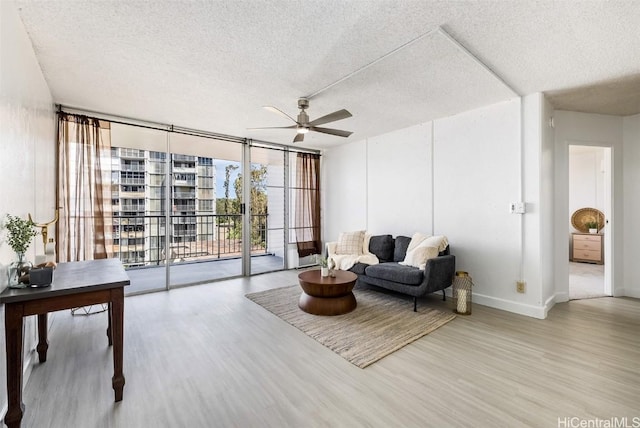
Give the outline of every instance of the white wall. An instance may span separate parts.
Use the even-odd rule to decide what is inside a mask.
[[[611,147],[613,202],[605,231],[611,238],[611,259],[604,269],[611,269],[613,295],[640,297],[640,283],[633,267],[640,256],[640,242],[634,238],[640,230],[635,218],[640,210],[640,155],[640,115],[626,118],[555,110],[541,93],[522,98],[494,105],[327,150],[323,157],[323,172],[325,240],[334,240],[342,230],[368,229],[373,233],[409,234],[418,231],[447,234],[457,261],[457,269],[469,271],[474,281],[474,302],[544,319],[554,303],[568,300],[570,215],[569,178],[569,145]],[[508,214],[508,204],[519,200],[527,201],[527,213],[522,216]],[[601,181],[596,179],[596,207],[608,197]],[[519,295],[514,289],[517,278],[527,281],[527,292]],[[599,164],[600,155],[589,162]],[[525,144],[520,145],[520,130]],[[554,127],[548,122],[553,117]]]
[[[382,136],[371,138],[367,141],[367,229],[374,234],[386,234],[411,236],[416,231],[432,234],[433,215],[432,210],[432,169],[425,166],[432,165],[432,122],[390,132]]]
[[[553,270],[551,244],[552,224],[549,220],[552,212],[547,192],[553,187],[552,155],[548,154],[553,146],[552,132],[550,136],[547,116],[549,105],[545,103],[544,96],[538,92],[523,98],[522,110],[523,130],[522,164],[523,195],[522,200],[526,202],[526,214],[521,216],[522,226],[522,270],[521,277],[526,283],[525,295],[520,296],[518,301],[522,309],[528,309],[530,315],[544,317],[553,303],[549,297],[550,293],[545,291],[552,280]],[[523,310],[519,312],[528,313]]]
[[[324,152],[322,158],[323,195],[324,241],[336,240],[340,232],[365,229],[373,233],[411,236],[415,231],[432,233],[432,172],[431,163],[432,149],[431,122],[399,130],[380,136],[335,147]]]
[[[601,147],[578,146],[572,145],[569,149],[569,214],[568,221],[570,222],[571,216],[576,210],[587,207],[595,208],[604,213],[605,211],[604,172],[605,149]]]
[[[623,187],[623,139],[622,126],[623,122],[622,117],[563,111],[556,111],[554,116],[555,128],[555,182],[554,213],[555,301],[568,301],[569,250],[570,225],[568,219],[571,215],[569,205],[569,145],[612,147],[613,165],[612,181],[614,190],[612,212],[609,217],[609,224],[604,228],[604,233],[609,235],[612,241],[612,258],[604,269],[611,269],[612,275],[613,296],[622,295],[624,287],[623,282],[623,246],[624,236],[628,234],[623,232],[623,202],[625,194],[630,195]]]
[[[523,274],[521,265],[524,259],[521,223],[525,216],[509,213],[509,203],[521,200],[520,99],[516,99],[436,121],[434,125],[434,221],[436,230],[449,236],[452,253],[456,255],[456,269],[468,271],[474,280],[474,302],[533,316],[542,316],[537,304],[540,298],[539,285],[532,283],[525,294],[517,294],[515,283]]]
[[[336,240],[340,232],[367,229],[367,200],[368,196],[367,173],[367,146],[366,141],[356,141],[327,150],[321,158],[321,173],[322,181],[321,186],[322,198],[323,242]]]
[[[542,300],[540,264],[541,230],[539,214],[514,215],[509,213],[508,204],[521,199],[521,181],[520,99],[515,99],[472,111],[326,150],[323,156],[324,210],[325,240],[335,240],[340,232],[365,228],[375,234],[410,235],[416,231],[447,235],[459,270],[469,271],[474,281],[474,302],[542,318],[546,313]],[[529,137],[534,144],[533,184],[529,189],[533,202],[540,199],[540,164],[544,158],[546,171],[552,174],[548,139],[543,141],[540,130],[543,96],[537,94],[530,99],[531,106],[525,125],[534,129]],[[530,217],[533,227],[531,257],[533,261],[525,263],[527,252],[523,250],[521,222]],[[527,294],[516,293],[515,281],[528,274],[534,275]],[[545,189],[549,188],[552,179],[544,180]],[[539,202],[535,202],[532,207],[539,210]],[[552,275],[549,267],[546,282]]]
[[[31,44],[12,2],[1,1],[0,7],[0,157],[2,164],[0,171],[0,215],[3,220],[8,213],[26,218],[30,212],[36,221],[49,221],[53,219],[55,207],[55,117],[52,96],[44,79]],[[2,240],[0,244],[0,289],[7,287],[6,267],[15,257],[13,250]],[[27,357],[34,355],[35,337],[34,317],[28,317],[25,324],[25,353]],[[34,261],[36,252],[42,252],[42,241],[38,235],[26,254],[29,259]],[[1,370],[0,403],[6,403],[5,370]],[[4,331],[4,315],[0,313],[0,330]],[[0,352],[0,366],[5,367],[4,352]],[[4,334],[0,334],[1,338],[0,348],[4,350]],[[26,376],[31,365],[25,364]]]
[[[637,267],[640,256],[640,223],[637,218],[640,211],[640,115],[623,118],[623,135],[624,157],[623,163],[624,173],[624,193],[625,197],[623,202],[624,216],[623,224],[625,241],[624,240],[623,253],[624,272],[623,279],[624,289],[620,289],[620,294],[640,299],[640,284]]]

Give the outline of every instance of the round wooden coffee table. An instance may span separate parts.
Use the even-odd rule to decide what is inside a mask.
[[[319,270],[310,270],[300,273],[298,276],[300,284],[303,290],[299,300],[299,308],[308,313],[316,315],[328,315],[328,316],[345,314],[355,309],[357,305],[356,299],[352,291],[358,276],[352,272],[336,270],[335,277],[322,277]]]

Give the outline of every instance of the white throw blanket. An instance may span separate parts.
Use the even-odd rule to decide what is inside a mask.
[[[330,256],[330,259],[333,260],[336,269],[343,270],[347,270],[354,266],[357,263],[362,263],[370,265],[374,265],[379,263],[379,261],[375,255],[368,253],[370,254],[356,255],[342,255],[334,254]]]
[[[330,265],[339,270],[347,270],[354,266],[357,263],[362,263],[370,265],[374,265],[379,263],[378,257],[368,251],[370,235],[365,236],[365,241],[363,247],[363,254],[358,255],[354,254],[335,254],[337,242],[328,242],[326,246],[327,247],[328,261]]]

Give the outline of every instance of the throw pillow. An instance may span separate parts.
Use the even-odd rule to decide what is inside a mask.
[[[336,254],[347,255],[362,255],[363,244],[364,240],[364,231],[356,231],[354,232],[344,232],[340,233],[337,246],[336,247]]]
[[[393,262],[399,262],[403,261],[406,256],[408,245],[410,244],[411,238],[404,236],[397,236],[394,241],[394,245]]]
[[[436,247],[440,253],[442,251],[448,246],[448,239],[443,235],[436,236],[431,236],[423,240],[417,247]]]
[[[399,263],[399,264],[407,266],[411,266],[416,267],[422,270],[425,269],[427,260],[437,257],[439,252],[437,247],[425,246],[420,246],[407,253],[407,255],[404,261]]]
[[[375,255],[379,260],[381,262],[389,262],[393,260],[394,246],[394,241],[392,235],[380,235],[378,236],[372,236],[370,240],[369,247],[369,251]],[[402,261],[404,258],[402,256]]]
[[[411,240],[407,249],[407,252],[409,252],[416,248],[419,245],[426,239],[430,237],[430,235],[426,235],[419,232],[415,232],[412,236]]]

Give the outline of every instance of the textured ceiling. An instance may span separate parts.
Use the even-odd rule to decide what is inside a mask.
[[[313,133],[306,135],[303,147],[322,148],[375,135],[504,100],[514,96],[506,86],[436,29],[441,27],[519,93],[548,92],[558,108],[613,114],[640,114],[638,88],[640,68],[640,1],[473,1],[351,0],[151,1],[15,1],[56,103],[232,135],[290,144],[294,130],[248,131],[249,127],[290,125],[287,119],[260,108],[271,104],[295,117],[298,98],[322,91],[310,99],[309,115],[312,119],[345,107],[355,116],[326,126],[355,132],[349,139]],[[407,47],[385,56],[413,40]]]
[[[640,114],[640,73],[634,76],[578,87],[554,91],[550,91],[546,94],[551,103],[558,109],[563,110],[626,116]]]

